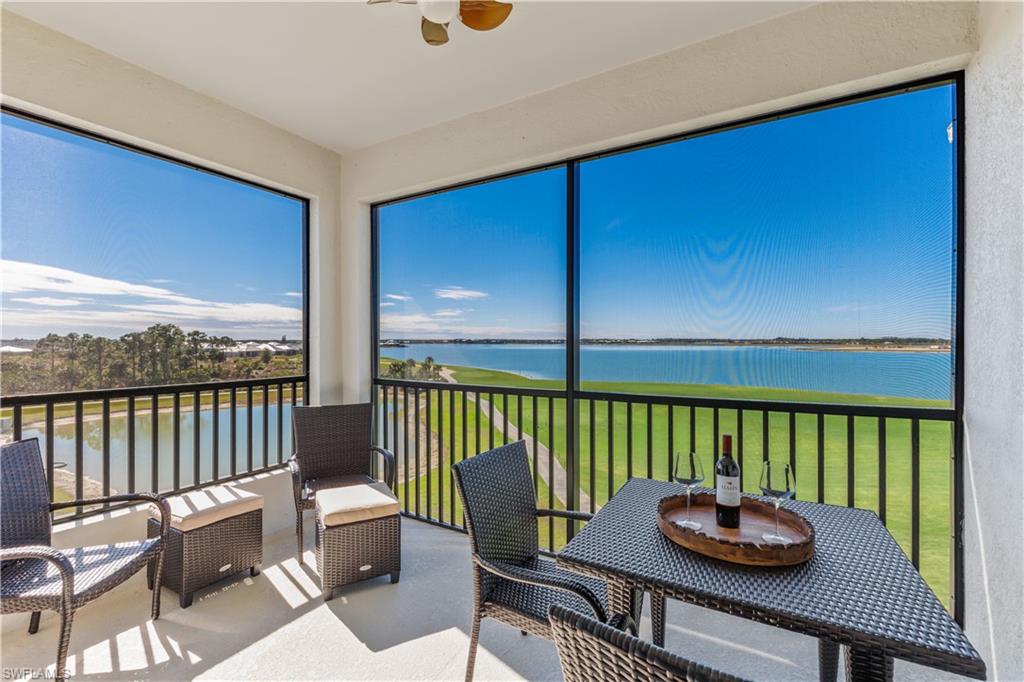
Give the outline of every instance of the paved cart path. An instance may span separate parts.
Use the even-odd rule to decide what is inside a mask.
[[[509,420],[507,434],[505,430],[505,417],[496,404],[493,413],[492,427],[498,432],[507,435],[511,441],[521,439],[525,441],[531,458],[536,454],[534,464],[540,477],[566,509],[570,508],[566,493],[569,489],[568,483],[569,479],[568,472],[545,444],[519,428],[516,424]],[[467,399],[479,402],[481,413],[490,419],[491,401],[473,393],[472,398],[468,392],[464,394]],[[579,510],[589,511],[591,502],[590,497],[584,490],[579,489]],[[450,369],[442,368],[441,375],[449,383],[457,383]],[[538,500],[543,504],[546,500]]]

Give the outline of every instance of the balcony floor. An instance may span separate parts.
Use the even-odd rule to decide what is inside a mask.
[[[180,610],[175,593],[164,591],[163,616],[155,623],[148,621],[149,597],[143,574],[78,612],[74,623],[68,668],[80,679],[379,679],[461,679],[464,673],[469,630],[471,594],[469,544],[465,535],[411,520],[403,519],[403,577],[397,586],[382,578],[345,588],[327,605],[321,600],[312,552],[307,550],[304,567],[294,557],[294,535],[284,530],[266,538],[264,573],[197,594],[192,608]],[[670,602],[667,638],[669,649],[736,674],[759,680],[817,680],[815,640],[688,605]],[[492,621],[484,620],[476,669],[478,680],[561,679],[554,645]],[[27,616],[5,616],[17,619],[17,629],[6,629],[1,648],[6,680],[8,670],[32,671],[54,666],[58,617],[47,612],[36,635],[27,635]],[[896,678],[927,680],[959,679],[933,670],[896,661]],[[649,623],[645,620],[641,634],[649,638]]]

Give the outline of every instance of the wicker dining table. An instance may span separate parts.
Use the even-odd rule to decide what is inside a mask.
[[[669,597],[818,638],[820,679],[836,680],[840,645],[846,645],[846,678],[850,681],[892,679],[894,657],[978,679],[986,679],[986,664],[874,513],[864,510],[806,502],[786,502],[786,506],[809,519],[816,531],[814,558],[799,566],[771,568],[742,566],[703,556],[670,542],[657,527],[657,505],[662,498],[681,493],[680,485],[640,478],[629,480],[556,556],[560,566],[603,579],[609,584],[609,610],[638,618],[638,606],[644,593],[650,594],[654,643],[664,644],[665,600]]]

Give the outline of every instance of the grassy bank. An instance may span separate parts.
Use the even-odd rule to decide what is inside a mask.
[[[45,408],[42,404],[24,407],[22,413],[22,423],[23,427],[44,425],[45,421]],[[54,418],[56,422],[75,418],[75,404],[66,402],[54,405]],[[103,404],[100,400],[83,402],[83,418],[87,420],[101,417]],[[150,414],[152,410],[151,395],[135,399],[135,413],[141,416]],[[116,399],[110,401],[111,417],[125,415],[128,408],[128,399]],[[179,400],[179,409],[183,413],[192,409],[194,400],[193,393],[182,393]],[[173,396],[169,394],[161,394],[158,398],[158,409],[162,412],[173,410]],[[213,391],[199,393],[200,409],[210,409],[213,404]],[[236,409],[244,409],[247,403],[247,390],[238,388],[236,395]],[[219,392],[219,406],[223,409],[230,408],[230,391],[225,389]],[[263,393],[261,388],[255,388],[253,392],[253,406],[263,405]],[[268,402],[274,406],[277,401],[277,387],[271,386],[268,390]],[[291,398],[290,384],[286,384],[282,391],[282,402],[290,404]],[[13,408],[3,407],[0,411],[0,419],[6,420],[13,417]],[[296,391],[296,402],[302,404],[304,388],[299,384]]]
[[[592,494],[595,504],[602,504],[632,475],[667,479],[669,474],[668,407],[656,405],[650,412],[652,438],[648,441],[648,411],[646,405],[633,405],[631,439],[625,403],[614,403],[610,417],[607,402],[595,401],[592,421],[589,401],[580,403],[580,471],[582,487]],[[941,600],[949,602],[951,471],[951,426],[947,422],[921,422],[921,468],[920,527],[921,571]],[[831,403],[870,403],[884,405],[939,406],[940,402],[745,387],[598,382],[584,384],[584,389],[604,392],[760,399]],[[890,418],[886,425],[886,520],[888,528],[909,555],[911,544],[911,466],[910,421]],[[559,461],[565,464],[565,400],[539,399],[535,416],[532,399],[524,399],[520,415],[518,400],[510,396],[507,411],[499,394],[494,407],[554,451]],[[878,419],[858,417],[853,420],[854,502],[857,506],[879,512]],[[824,502],[847,505],[847,419],[838,416],[825,418]],[[796,415],[794,436],[799,499],[817,500],[817,418],[812,415]],[[690,408],[675,408],[673,415],[673,451],[693,450],[705,457],[705,470],[710,475],[713,457],[713,410],[697,408],[694,415],[695,433],[690,434]],[[763,415],[759,412],[743,413],[744,490],[756,491],[763,454],[762,446]],[[443,492],[448,506],[448,461],[451,455],[448,393],[444,393],[444,414],[439,414],[436,391],[431,391],[430,430],[435,433],[442,418],[445,432],[444,455],[433,452],[441,468],[431,473],[433,513],[438,513],[437,492]],[[528,379],[519,375],[475,368],[450,367],[458,383],[533,388],[562,388],[560,382]],[[471,455],[490,447],[490,432],[498,445],[503,439],[497,429],[490,431],[486,413],[481,415],[481,439],[477,443],[475,403],[468,401],[466,451]],[[769,451],[771,458],[787,458],[789,450],[789,416],[780,412],[768,415]],[[455,395],[455,457],[462,457],[462,396]],[[738,433],[737,411],[720,409],[720,433]],[[421,511],[426,511],[425,476],[421,476]],[[555,528],[555,542],[564,541],[564,529]],[[421,400],[421,420],[426,424],[425,393]],[[543,504],[547,501],[547,489],[538,490]],[[609,450],[609,424],[613,439]]]

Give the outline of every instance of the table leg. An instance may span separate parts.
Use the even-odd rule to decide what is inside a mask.
[[[836,682],[838,673],[839,653],[840,645],[833,641],[821,637],[818,641],[819,673],[819,682]]]
[[[638,629],[641,621],[644,596],[644,592],[642,589],[632,588],[630,590],[630,597],[634,622],[636,622]]]
[[[662,594],[652,592],[650,596],[652,628],[652,640],[655,645],[663,647],[665,640],[666,597]]]
[[[859,645],[848,645],[846,655],[846,682],[891,682],[893,678],[893,658],[876,649]]]
[[[608,605],[610,614],[621,614],[630,616],[639,628],[642,609],[643,592],[631,587],[628,583],[621,581],[609,581],[607,588],[608,592]]]

